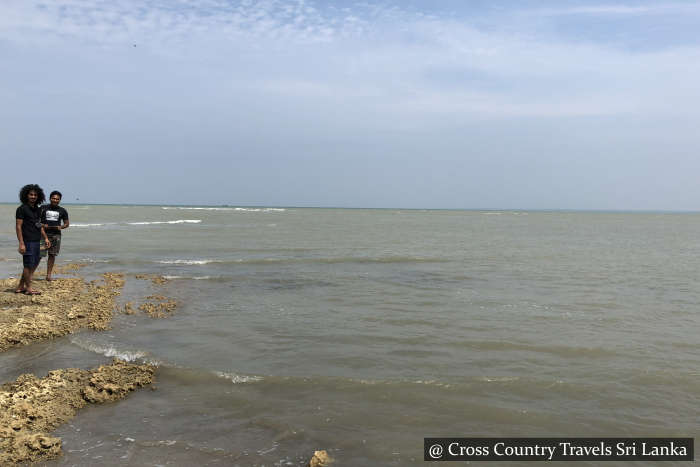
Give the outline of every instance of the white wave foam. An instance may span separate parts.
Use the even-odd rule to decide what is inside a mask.
[[[228,211],[233,210],[233,208],[229,208],[209,207],[162,207],[162,209],[169,210],[194,210],[217,211]]]
[[[111,263],[112,261],[113,260],[101,259],[87,258],[83,258],[75,261],[67,260],[67,262],[88,263]]]
[[[152,221],[136,222],[132,222],[126,223],[129,225],[140,225],[163,224],[172,224],[195,223],[201,223],[201,220],[189,219],[182,219],[184,220],[164,221]]]
[[[245,383],[258,382],[263,380],[263,378],[259,376],[249,376],[239,375],[234,373],[215,371],[214,374],[221,378],[230,380],[233,384]]]
[[[521,378],[517,377],[487,377],[486,376],[478,378],[479,381],[486,382],[512,382],[517,381]]]
[[[157,263],[166,264],[175,264],[196,265],[202,265],[212,263],[218,263],[222,260],[200,260],[180,259],[175,260],[161,260]]]
[[[232,207],[162,207],[162,209],[169,210],[175,209],[176,210],[193,210],[216,211],[235,211],[258,212],[282,212],[287,210],[283,208],[254,208]]]
[[[164,275],[163,278],[170,280],[182,279],[199,280],[206,280],[211,279],[211,276],[199,276],[189,277],[174,275]]]
[[[143,359],[147,354],[146,352],[137,350],[136,351],[122,350],[118,349],[110,344],[98,344],[94,342],[87,341],[77,338],[71,338],[70,342],[83,349],[109,357],[116,357],[129,362],[139,359]]]
[[[350,381],[364,385],[387,385],[406,384],[427,385],[440,387],[445,388],[449,388],[453,385],[443,382],[436,380],[384,380],[362,379],[352,379],[351,377]]]
[[[74,227],[98,227],[108,225],[116,225],[120,224],[125,225],[140,225],[163,224],[195,224],[203,222],[199,219],[179,219],[181,220],[163,221],[150,221],[130,222],[118,223],[114,222],[102,223],[72,223],[71,226]]]
[[[279,212],[286,211],[286,209],[280,208],[234,208],[235,211],[259,212]]]

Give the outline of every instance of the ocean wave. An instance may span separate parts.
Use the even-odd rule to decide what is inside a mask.
[[[425,257],[413,257],[394,256],[390,257],[351,257],[289,258],[278,258],[274,257],[260,258],[243,258],[220,260],[222,259],[187,259],[159,260],[158,263],[163,264],[202,265],[213,263],[252,265],[283,264],[338,264],[347,263],[370,264],[374,263],[381,264],[406,263],[440,263],[449,262],[450,259]]]
[[[147,352],[139,350],[124,350],[116,348],[113,344],[102,344],[76,337],[72,337],[70,342],[83,349],[112,358],[115,357],[130,362],[137,360],[143,360],[148,355]]]
[[[352,263],[358,263],[362,264],[371,263],[424,263],[449,262],[449,260],[441,258],[419,257],[389,256],[385,257],[341,257],[301,258],[265,258],[235,259],[230,262],[245,264],[260,264],[293,263],[314,263],[329,264]]]
[[[163,221],[154,221],[132,222],[128,222],[127,225],[141,225],[162,224],[172,224],[195,223],[201,223],[201,220],[193,219],[181,219],[183,220]]]
[[[478,381],[490,383],[492,382],[499,383],[515,382],[519,381],[520,378],[516,376],[514,377],[491,377],[483,376],[478,378]]]
[[[161,260],[157,263],[166,264],[174,264],[197,265],[202,265],[212,263],[220,263],[224,261],[218,260],[206,260],[184,259],[177,259],[175,260]]]
[[[383,385],[387,386],[394,385],[421,385],[434,386],[444,388],[450,388],[453,384],[432,379],[430,380],[409,380],[407,379],[395,380],[365,379],[348,378],[347,381],[357,384],[374,386],[377,385]]]
[[[521,215],[527,216],[529,214],[527,212],[511,211],[490,211],[486,212],[482,212],[483,215],[501,215],[505,214],[514,215],[518,216]]]
[[[167,210],[193,210],[216,211],[234,211],[257,212],[282,212],[287,210],[283,208],[254,208],[232,207],[162,207],[162,209]]]
[[[78,227],[82,228],[91,227],[100,227],[110,225],[141,225],[164,224],[198,224],[203,221],[199,219],[178,219],[180,220],[162,221],[149,221],[127,222],[116,222],[94,223],[71,223],[71,227]]]
[[[486,340],[484,341],[451,342],[444,344],[451,347],[466,348],[487,351],[509,351],[526,352],[528,351],[542,353],[546,353],[568,358],[603,358],[616,356],[618,353],[612,349],[600,347],[581,347],[561,345],[551,345],[528,343],[522,343],[497,340]]]
[[[170,280],[186,279],[191,280],[207,280],[212,278],[212,276],[198,276],[190,277],[174,275],[164,275],[163,278]]]
[[[239,375],[235,373],[218,371],[213,372],[217,377],[229,380],[235,384],[257,382],[264,380],[261,376]]]

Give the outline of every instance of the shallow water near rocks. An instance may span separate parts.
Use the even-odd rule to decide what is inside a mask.
[[[115,316],[111,331],[85,331],[0,354],[0,381],[6,382],[27,371],[42,376],[52,369],[70,367],[91,368],[115,356],[159,363],[156,391],[142,390],[117,403],[85,409],[54,433],[63,439],[64,456],[48,465],[304,465],[316,449],[327,449],[340,465],[423,465],[423,437],[541,436],[697,436],[700,384],[700,328],[697,259],[700,255],[700,214],[503,212],[208,207],[204,209],[152,206],[67,206],[73,226],[64,233],[59,263],[87,262],[80,274],[92,279],[107,271],[127,273],[120,305],[157,293],[179,302],[171,317],[155,320],[141,313]],[[8,222],[0,231],[0,271],[3,277],[16,274],[20,266],[14,234]],[[136,274],[161,274],[171,280],[161,285],[135,278]],[[11,220],[15,206],[0,204],[0,215]]]

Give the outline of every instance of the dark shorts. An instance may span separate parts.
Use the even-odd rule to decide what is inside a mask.
[[[41,259],[40,252],[40,242],[25,242],[25,246],[26,250],[23,256],[23,263],[24,267],[31,268],[35,268],[39,263]]]
[[[47,232],[47,236],[50,242],[51,242],[51,246],[48,250],[48,254],[51,256],[55,256],[59,254],[60,250],[61,239],[61,235],[60,234],[56,235],[53,235]]]

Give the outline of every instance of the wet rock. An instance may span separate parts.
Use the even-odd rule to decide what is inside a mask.
[[[149,302],[145,302],[139,306],[139,310],[147,314],[153,318],[163,318],[169,316],[174,311],[177,306],[177,302],[162,295],[151,295],[145,298],[153,301]]]
[[[137,279],[146,280],[150,280],[153,284],[158,285],[162,285],[170,281],[166,278],[160,275],[150,274],[136,274],[134,277]]]
[[[104,365],[92,370],[71,369],[53,370],[42,379],[30,374],[21,375],[13,382],[0,385],[0,465],[14,464],[24,462],[37,462],[57,457],[61,451],[61,440],[46,434],[73,417],[76,411],[89,403],[101,403],[113,401],[123,398],[130,392],[151,383],[155,370],[154,366],[133,364],[115,359],[111,365]]]
[[[333,461],[333,460],[324,449],[320,451],[314,451],[314,455],[308,463],[308,467],[326,467],[330,465]]]
[[[65,264],[56,265],[53,270],[53,274],[76,274],[78,270],[88,265],[85,263],[67,263]]]
[[[0,280],[0,352],[15,346],[24,345],[39,340],[62,336],[81,328],[90,328],[98,330],[107,329],[112,317],[112,313],[115,306],[115,297],[120,293],[124,283],[123,274],[108,273],[103,275],[103,281],[93,281],[87,284],[80,278],[64,278],[49,282],[35,282],[35,285],[43,294],[29,297],[22,294],[15,294],[14,289],[17,283],[16,279]]]

